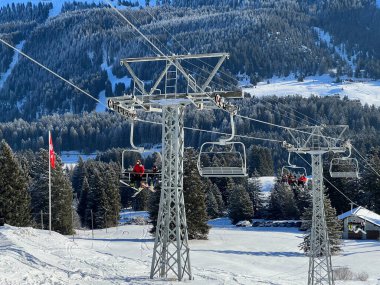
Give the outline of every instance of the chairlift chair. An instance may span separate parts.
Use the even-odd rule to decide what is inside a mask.
[[[137,173],[133,172],[133,169],[129,169],[125,164],[125,154],[129,152],[129,153],[133,152],[139,154],[142,158],[144,151],[145,151],[143,147],[139,147],[135,146],[133,142],[133,137],[134,133],[133,131],[134,123],[132,120],[131,127],[130,140],[131,148],[129,149],[123,150],[122,155],[121,171],[120,178],[120,183],[137,191],[141,190],[142,189],[138,189],[132,185],[133,175],[138,174],[140,173]],[[153,182],[156,178],[159,182],[161,176],[161,172],[154,172],[151,170],[145,170],[143,174],[142,175],[142,182],[148,184],[151,179]],[[154,152],[157,153],[161,158],[161,154],[158,152]],[[131,163],[134,164],[134,161]]]
[[[288,165],[282,167],[281,174],[283,176],[288,173],[289,174],[296,174],[296,176],[303,176],[301,175],[307,176],[307,172],[305,167],[301,167],[293,164],[291,164],[290,159],[290,152],[288,155]]]
[[[332,178],[359,178],[358,168],[358,162],[356,158],[344,157],[340,158],[333,158],[330,163],[330,167],[329,171]]]
[[[232,133],[230,137],[226,139],[221,139],[217,142],[206,142],[202,144],[198,157],[197,165],[199,173],[202,177],[206,177],[210,178],[215,177],[244,177],[248,176],[246,165],[246,152],[245,145],[241,142],[233,142],[232,140],[235,135],[235,126],[233,116],[235,115],[230,114],[231,123],[232,127]],[[231,164],[227,166],[223,166],[207,165],[204,160],[206,157],[211,158],[215,156],[221,158],[229,156],[235,159],[226,159],[227,163],[230,162],[235,162],[235,164]]]
[[[351,145],[349,144],[348,146],[349,154],[348,156],[339,158],[333,158],[330,163],[329,173],[332,178],[359,178],[359,168],[357,159],[351,157]]]

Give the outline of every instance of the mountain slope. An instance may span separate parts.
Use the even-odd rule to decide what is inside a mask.
[[[333,12],[322,17],[312,9],[313,0],[309,7],[296,1],[253,1],[255,5],[247,7],[211,6],[202,6],[196,8],[161,6],[147,10],[124,10],[124,14],[147,35],[152,38],[165,53],[202,53],[226,51],[232,55],[222,68],[230,77],[222,75],[212,87],[220,89],[237,83],[232,77],[239,73],[246,73],[253,84],[272,75],[287,76],[292,73],[301,78],[309,75],[324,74],[333,71],[338,75],[364,76],[361,70],[365,70],[365,76],[380,77],[379,53],[377,47],[380,37],[376,32],[357,40],[346,32],[356,23],[352,22],[343,32],[334,30]],[[93,8],[81,5],[68,6],[68,11],[50,19],[48,14],[51,6],[42,5],[31,7],[18,7],[22,11],[34,11],[18,21],[0,22],[0,35],[15,45],[25,40],[23,51],[97,97],[120,95],[130,86],[127,71],[118,64],[120,58],[155,55],[151,48],[141,41],[122,19],[109,9],[103,8]],[[34,120],[45,114],[90,111],[96,109],[96,102],[75,91],[40,68],[24,59],[20,59],[0,90],[0,121],[6,121],[21,117],[28,120]],[[340,9],[339,13],[348,18],[352,13],[364,15],[371,12],[375,23],[380,17],[373,6],[360,6],[359,10],[351,8]],[[9,71],[14,53],[2,45],[0,49],[0,74]],[[156,65],[143,65],[136,70],[146,81],[158,76],[159,71]],[[197,69],[187,66],[193,76],[199,80],[204,77],[207,66],[197,63]],[[316,26],[331,34],[331,43],[324,42],[319,39]],[[344,42],[345,58],[335,47]],[[356,31],[365,28],[364,22]],[[53,0],[53,5],[63,2]]]

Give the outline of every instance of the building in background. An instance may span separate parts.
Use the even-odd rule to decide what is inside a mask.
[[[344,229],[343,230],[343,239],[369,239],[380,240],[380,215],[362,207],[358,207],[340,215],[337,217],[341,220],[343,220]]]

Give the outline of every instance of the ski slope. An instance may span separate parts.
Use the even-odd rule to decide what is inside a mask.
[[[380,106],[380,81],[374,81],[366,79],[365,81],[360,81],[357,79],[353,82],[346,80],[342,83],[334,83],[335,79],[330,77],[329,75],[324,75],[322,76],[316,76],[306,77],[303,82],[299,82],[292,76],[281,78],[276,77],[268,79],[269,83],[268,85],[267,81],[258,83],[257,87],[247,88],[243,88],[243,91],[255,96],[259,97],[271,95],[281,96],[298,95],[305,97],[310,97],[311,95],[320,96],[324,96],[339,95],[341,98],[346,96],[350,99],[359,99],[362,104],[366,104]]]
[[[17,228],[8,226],[0,228],[0,285],[36,284],[91,284],[95,285],[120,284],[182,284],[170,280],[152,281],[148,278],[152,254],[153,240],[148,232],[149,226],[126,225],[115,228],[94,231],[94,239],[91,238],[91,231],[78,230],[73,243],[72,238],[53,233],[50,237],[49,232],[30,228]],[[238,228],[231,225],[228,220],[223,218],[210,221],[211,229],[208,241],[190,241],[192,268],[195,280],[182,283],[195,285],[232,284],[270,284],[275,285],[306,284],[308,265],[308,258],[297,248],[302,239],[302,233],[293,228]],[[380,285],[380,241],[345,241],[343,253],[332,258],[334,267],[347,266],[355,273],[366,271],[369,276],[368,281],[337,281],[336,284]]]
[[[4,84],[10,75],[11,75],[12,71],[18,62],[20,56],[18,52],[15,52],[13,56],[12,60],[7,71],[4,74],[0,74],[0,89],[2,89]],[[22,50],[23,47],[25,43],[25,41],[22,41],[14,47],[18,48],[16,49]]]

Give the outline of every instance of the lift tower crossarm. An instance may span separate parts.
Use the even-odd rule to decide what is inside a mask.
[[[229,58],[229,53],[211,53],[207,54],[199,54],[177,55],[161,56],[151,57],[135,58],[131,58],[121,59],[121,64],[127,63],[140,62],[164,61],[166,61],[170,59],[174,60],[175,59],[196,59],[213,58],[217,58],[222,57]]]

